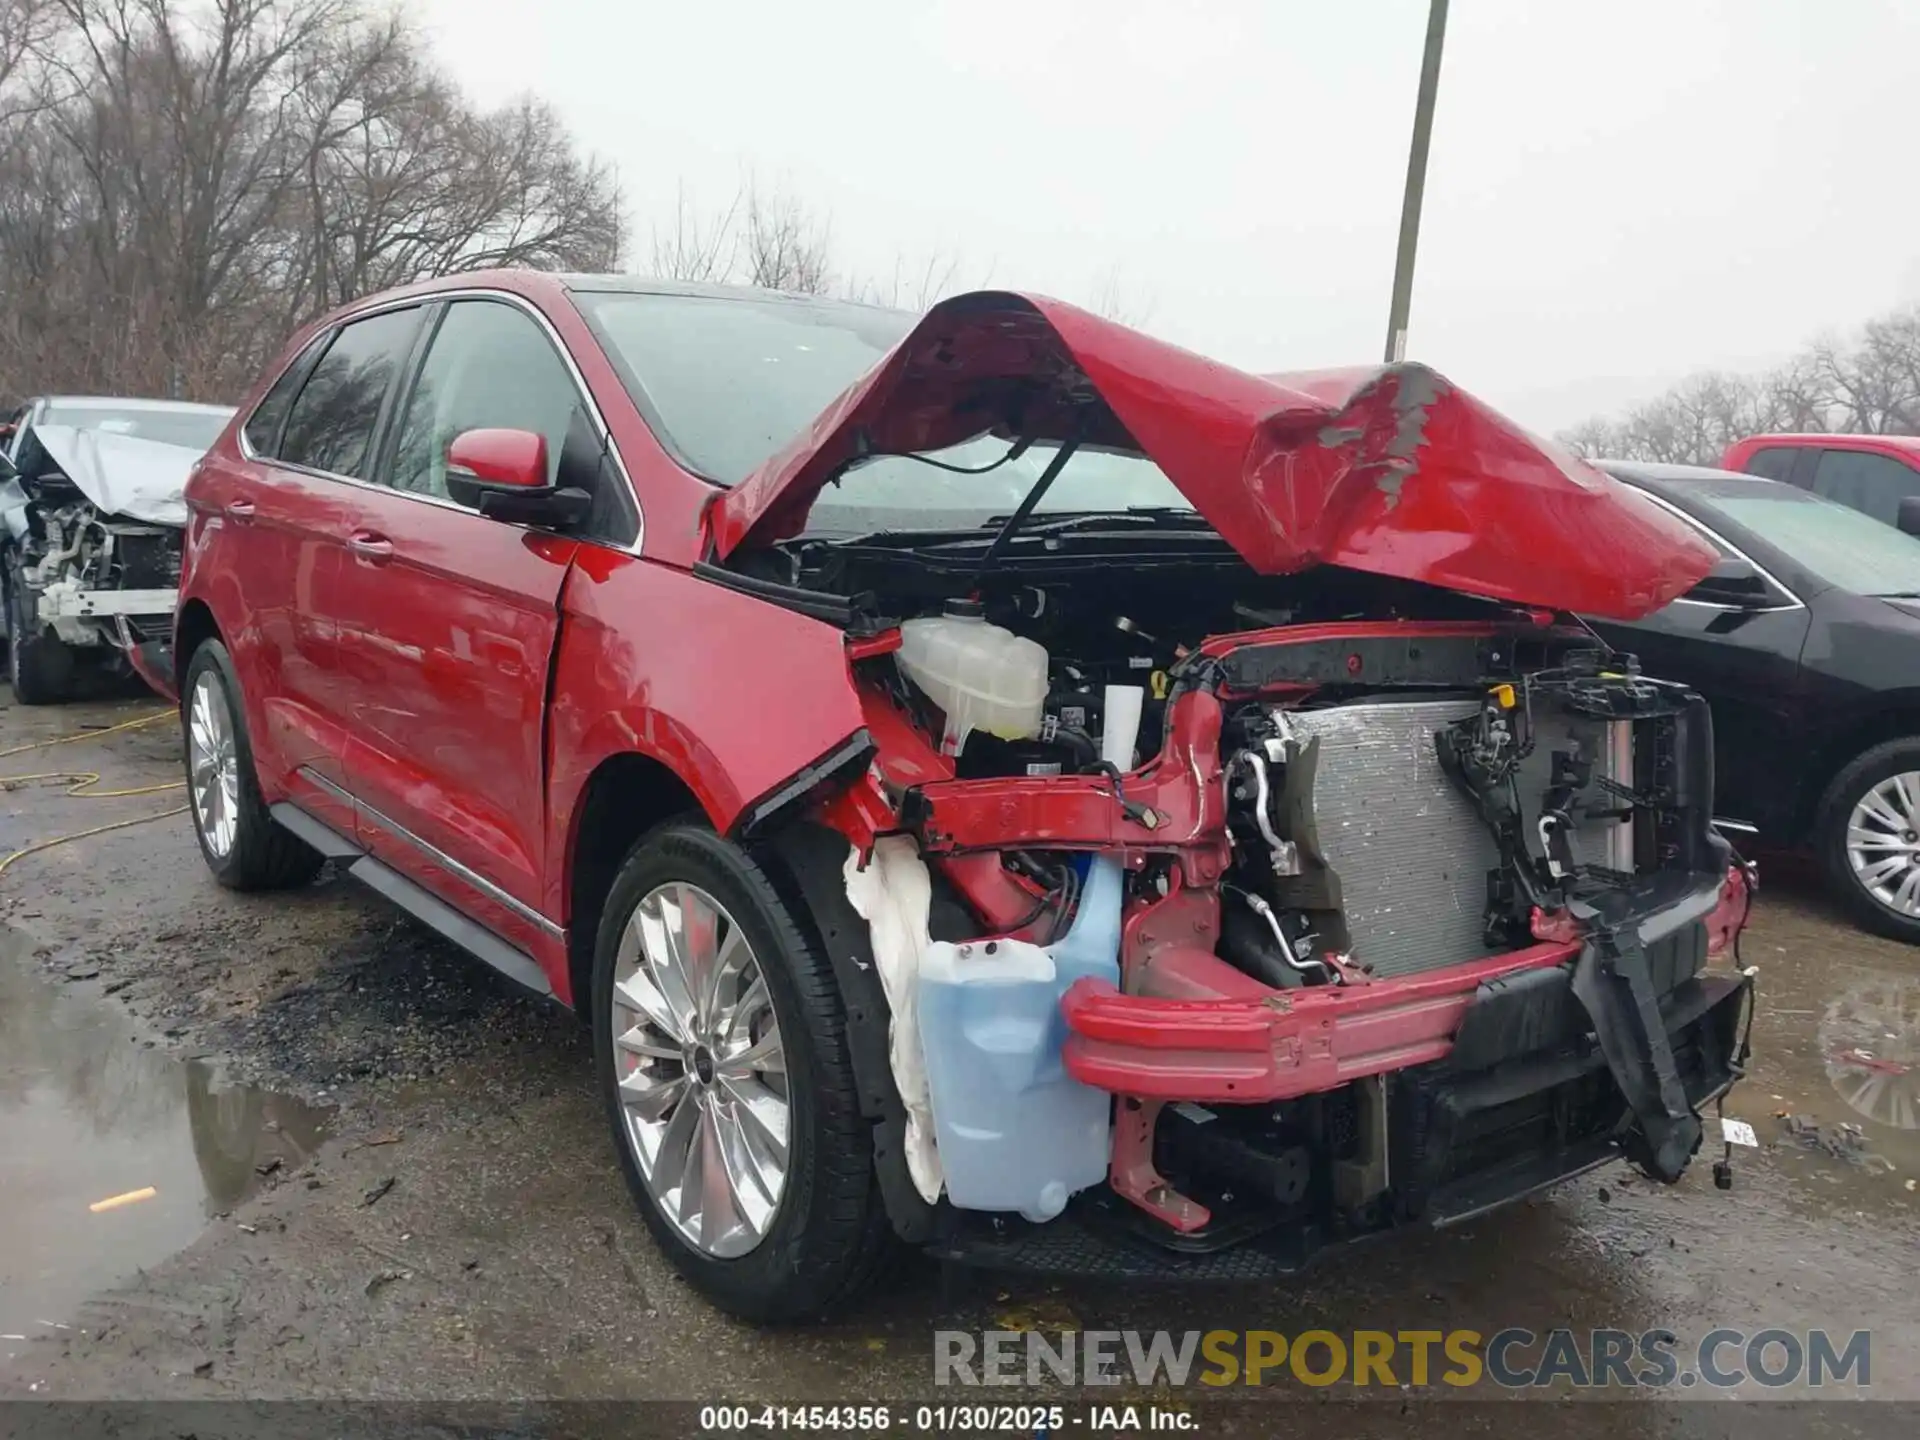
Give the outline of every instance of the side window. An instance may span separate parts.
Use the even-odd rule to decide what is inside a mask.
[[[1858,451],[1824,449],[1815,466],[1811,487],[1815,492],[1892,525],[1896,521],[1900,500],[1920,494],[1920,472],[1888,456]]]
[[[467,429],[498,427],[534,431],[547,439],[550,482],[557,471],[571,416],[581,401],[572,376],[540,325],[520,309],[503,301],[469,300],[452,303],[438,329],[401,421],[390,481],[398,489],[446,498],[446,451],[451,441]]]
[[[1778,446],[1761,449],[1751,456],[1744,467],[1746,472],[1783,482],[1789,481],[1797,454],[1796,448]]]
[[[261,400],[243,426],[243,433],[248,445],[255,455],[268,459],[275,458],[282,426],[314,349],[326,342],[323,336],[300,351]]]
[[[309,375],[288,413],[278,457],[283,463],[361,479],[370,478],[371,443],[383,401],[411,346],[419,315],[418,307],[376,315],[343,327]]]

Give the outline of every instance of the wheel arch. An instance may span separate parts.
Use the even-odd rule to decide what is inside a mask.
[[[175,621],[175,639],[173,653],[173,678],[177,694],[184,695],[185,674],[194,652],[208,639],[220,639],[224,644],[224,637],[211,608],[205,600],[195,597],[181,605]]]
[[[1786,839],[1794,845],[1811,843],[1829,787],[1848,764],[1873,746],[1904,737],[1920,738],[1920,689],[1879,697],[1874,709],[1852,717],[1829,731],[1816,745],[1811,760],[1805,769],[1793,813],[1792,834]]]
[[[642,835],[675,818],[707,814],[691,784],[663,760],[637,751],[622,751],[605,756],[589,774],[570,813],[561,872],[565,878],[564,912],[567,926],[567,1001],[584,1022],[587,1017],[583,998],[590,993],[595,944],[607,897],[624,860]]]

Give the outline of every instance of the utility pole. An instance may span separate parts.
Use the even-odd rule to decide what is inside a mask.
[[[1389,364],[1404,359],[1412,283],[1430,139],[1449,0],[1430,0],[1430,10],[1418,91],[1396,257],[1385,358]]]

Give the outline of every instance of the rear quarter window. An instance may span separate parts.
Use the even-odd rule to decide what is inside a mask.
[[[323,334],[301,350],[261,400],[242,427],[248,449],[261,458],[276,458],[283,426],[295,395],[316,353],[328,340]]]
[[[356,479],[369,479],[373,460],[373,437],[384,402],[410,351],[421,311],[416,307],[376,315],[344,325],[309,373],[287,415],[276,459],[285,464]]]

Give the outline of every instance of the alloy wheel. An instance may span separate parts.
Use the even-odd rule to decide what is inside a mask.
[[[1871,787],[1856,803],[1848,819],[1845,843],[1848,861],[1859,884],[1877,901],[1906,918],[1920,918],[1920,772],[1906,772],[1889,776]]]
[[[778,1211],[789,1171],[791,1107],[783,1044],[765,976],[744,932],[714,896],[690,883],[672,882],[654,888],[637,904],[622,934],[615,962],[610,1019],[624,1135],[651,1198],[676,1231],[695,1249],[722,1260],[746,1255],[765,1239]]]
[[[189,787],[195,822],[208,849],[216,859],[224,860],[233,847],[239,817],[239,765],[235,737],[224,692],[215,672],[209,668],[197,677],[190,697],[187,728]]]

